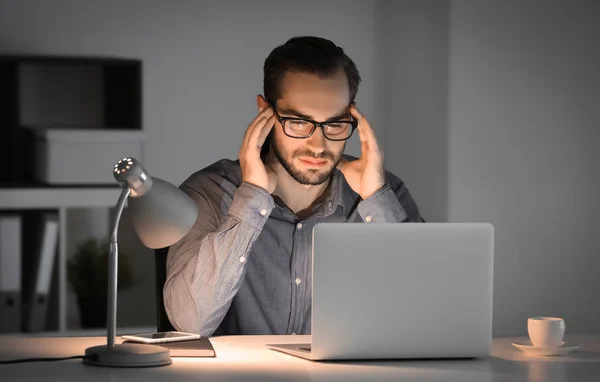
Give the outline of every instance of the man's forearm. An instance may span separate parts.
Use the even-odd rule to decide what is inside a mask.
[[[200,232],[195,237],[192,232],[189,240],[178,243],[170,249],[167,277],[164,290],[165,309],[172,324],[179,330],[197,333],[207,336],[212,334],[218,326],[227,312],[233,298],[242,284],[249,252],[274,206],[273,198],[265,191],[249,184],[242,184],[237,191],[227,214],[222,219],[221,225],[212,232]]]

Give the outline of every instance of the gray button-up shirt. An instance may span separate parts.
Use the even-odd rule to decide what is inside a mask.
[[[350,188],[341,172],[336,169],[322,200],[313,206],[312,215],[302,220],[264,189],[242,181],[239,161],[222,160],[190,176],[180,188],[196,201],[200,210],[197,221],[189,233],[177,243],[170,247],[167,262],[167,278],[164,289],[164,299],[167,315],[176,329],[206,336],[228,334],[311,334],[311,295],[312,229],[315,224],[323,222],[423,222],[418,209],[403,181],[386,171],[386,186],[364,201]]]

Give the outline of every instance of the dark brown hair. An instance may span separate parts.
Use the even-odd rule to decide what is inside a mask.
[[[264,76],[263,85],[264,95],[267,100],[275,102],[281,97],[281,81],[285,73],[289,71],[316,74],[324,78],[333,75],[340,69],[344,70],[347,77],[350,91],[350,102],[354,101],[361,78],[355,63],[346,55],[342,49],[329,40],[318,37],[304,36],[306,37],[294,37],[272,51],[264,62]]]

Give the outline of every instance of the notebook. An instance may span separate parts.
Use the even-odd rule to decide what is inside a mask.
[[[170,350],[170,357],[216,357],[214,349],[208,337],[202,337],[199,339],[187,340],[161,343],[156,345]],[[122,343],[135,343],[132,341],[125,341]]]

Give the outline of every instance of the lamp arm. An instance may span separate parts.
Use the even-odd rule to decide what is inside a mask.
[[[116,206],[116,211],[113,223],[112,233],[110,239],[109,261],[108,268],[109,272],[108,277],[108,295],[107,302],[108,306],[107,313],[107,347],[111,348],[115,346],[116,330],[117,304],[118,259],[118,252],[117,235],[120,219],[126,202],[131,192],[130,188],[126,185],[123,185],[123,188]]]

